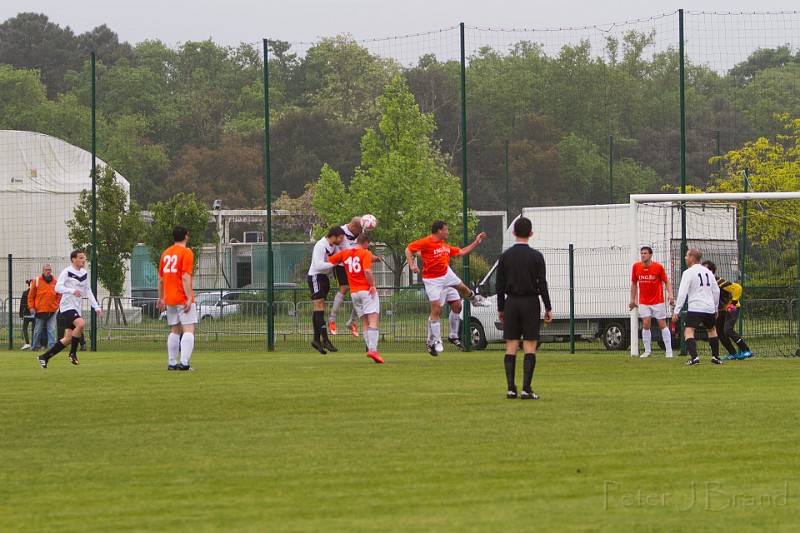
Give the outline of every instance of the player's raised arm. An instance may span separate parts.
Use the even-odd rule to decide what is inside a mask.
[[[458,256],[462,256],[467,255],[473,251],[482,241],[486,236],[486,232],[482,232],[477,235],[475,239],[471,244],[460,249]]]

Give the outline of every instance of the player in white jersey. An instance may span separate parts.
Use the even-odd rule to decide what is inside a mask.
[[[696,345],[695,334],[696,329],[702,324],[707,328],[712,357],[712,363],[722,365],[719,355],[719,341],[716,330],[716,315],[720,291],[714,275],[709,269],[701,265],[702,253],[697,249],[691,249],[686,252],[685,261],[688,267],[683,273],[672,319],[672,323],[677,323],[682,309],[686,304],[687,312],[684,333],[687,349],[691,355],[687,365],[695,365],[699,364]]]
[[[330,282],[328,274],[334,266],[326,260],[332,255],[340,251],[340,245],[345,237],[344,231],[339,227],[332,227],[325,237],[321,238],[313,247],[311,263],[308,273],[308,283],[313,303],[313,311],[312,320],[314,336],[311,346],[324,355],[329,351],[334,352],[338,351],[329,339],[324,316],[326,298],[330,289]]]
[[[350,287],[345,269],[342,265],[336,265],[333,270],[338,282],[338,291],[334,298],[329,318],[329,330],[332,335],[337,335],[336,319],[339,309],[345,300],[345,296]],[[345,236],[339,246],[341,250],[349,249],[356,247],[356,241],[362,230],[361,220],[360,217],[353,217],[349,223],[341,226]],[[357,337],[359,336],[357,325],[358,318],[354,307],[346,325],[352,336]]]
[[[70,346],[69,359],[74,366],[79,364],[76,353],[81,343],[85,322],[80,313],[82,297],[86,297],[99,317],[103,317],[102,310],[91,289],[89,274],[84,268],[87,259],[83,251],[75,250],[70,255],[71,265],[63,270],[59,276],[54,290],[62,295],[59,307],[60,314],[66,322],[65,336],[46,352],[37,358],[42,368],[46,368],[50,359],[66,347]]]

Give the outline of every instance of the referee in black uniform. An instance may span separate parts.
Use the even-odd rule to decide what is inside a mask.
[[[521,339],[524,351],[523,382],[522,399],[538,399],[537,395],[530,389],[536,361],[536,351],[541,321],[540,296],[545,309],[544,322],[552,321],[552,311],[546,278],[546,271],[544,257],[539,251],[529,247],[528,242],[532,234],[532,223],[528,218],[520,217],[515,221],[513,230],[516,240],[513,246],[502,253],[498,261],[496,283],[499,321],[503,323],[503,329],[506,348],[504,363],[508,386],[507,399],[516,399],[518,395],[515,379],[516,353]]]

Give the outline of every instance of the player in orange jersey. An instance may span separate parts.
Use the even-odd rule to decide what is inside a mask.
[[[442,292],[449,287],[455,288],[461,296],[469,299],[472,304],[478,306],[488,305],[484,299],[466,286],[449,266],[451,256],[459,257],[469,254],[487,235],[482,231],[469,246],[459,248],[448,245],[445,241],[450,235],[445,221],[436,221],[432,224],[431,233],[428,237],[410,243],[405,251],[406,259],[413,273],[421,272],[413,260],[413,254],[419,252],[422,258],[422,279],[431,307],[431,311],[428,323],[428,337],[427,346],[429,355],[436,356],[444,350],[441,339],[440,317],[442,309],[440,297]]]
[[[159,310],[166,310],[166,318],[171,330],[167,340],[168,362],[168,370],[177,370],[188,371],[193,370],[189,363],[194,346],[194,332],[198,317],[192,286],[192,277],[194,262],[194,254],[188,247],[188,231],[186,227],[179,225],[173,229],[174,244],[165,250],[161,257],[158,273],[158,295],[157,306]],[[180,362],[177,361],[180,353]]]
[[[367,347],[367,355],[377,363],[384,363],[377,350],[379,335],[378,325],[380,309],[379,298],[372,269],[373,256],[369,250],[370,238],[368,234],[362,232],[356,239],[356,246],[341,251],[330,256],[327,260],[333,264],[343,264],[346,271],[352,299],[356,313],[362,319],[362,329]]]
[[[671,341],[671,333],[666,321],[667,313],[664,300],[663,285],[666,286],[669,304],[674,306],[673,289],[662,265],[652,260],[652,248],[644,245],[640,250],[641,261],[634,264],[632,269],[630,309],[639,308],[639,314],[642,319],[642,338],[644,346],[644,351],[640,357],[645,359],[651,355],[651,319],[655,318],[661,331],[667,358],[673,357]]]

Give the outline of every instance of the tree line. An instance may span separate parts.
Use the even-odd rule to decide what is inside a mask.
[[[657,192],[666,186],[675,187],[680,181],[679,60],[677,45],[656,52],[656,34],[631,31],[620,38],[609,37],[601,51],[584,41],[563,45],[557,53],[547,53],[540,43],[521,41],[506,52],[484,47],[467,58],[467,132],[461,126],[460,63],[426,53],[411,67],[375,54],[349,36],[324,38],[300,55],[288,42],[269,41],[270,135],[272,189],[274,198],[301,198],[320,177],[323,166],[336,171],[346,185],[359,173],[365,131],[379,129],[379,98],[397,75],[403,78],[421,111],[434,118],[433,138],[448,172],[460,177],[462,135],[467,135],[470,208],[516,210],[524,206],[587,204],[626,200],[629,193]],[[264,95],[262,50],[256,45],[220,46],[211,41],[187,42],[173,48],[156,39],[128,45],[104,25],[78,36],[39,13],[22,13],[0,24],[0,128],[41,131],[85,148],[90,148],[91,89],[90,50],[97,54],[98,155],[130,181],[132,197],[143,207],[163,202],[180,192],[194,192],[203,203],[222,198],[224,208],[264,208]],[[800,115],[800,55],[787,46],[756,51],[723,73],[689,61],[686,67],[687,183],[705,189],[723,168],[710,160],[720,143],[722,154],[784,127],[776,114]]]

